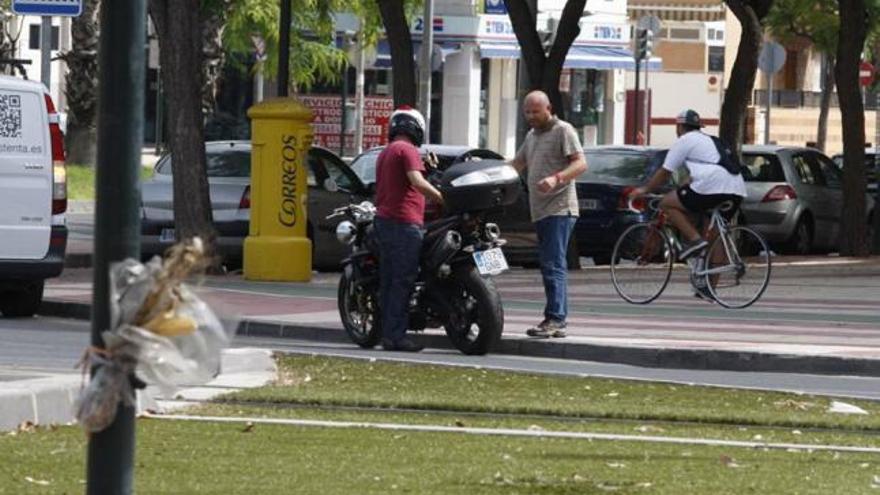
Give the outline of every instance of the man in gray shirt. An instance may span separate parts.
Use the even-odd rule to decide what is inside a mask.
[[[523,106],[526,121],[531,128],[511,164],[521,173],[527,169],[527,181],[532,220],[535,224],[539,243],[539,257],[546,299],[543,322],[527,330],[527,335],[535,337],[565,337],[567,312],[567,250],[571,234],[579,213],[574,179],[587,170],[582,148],[573,126],[553,115],[548,95],[540,91],[533,91],[526,96]]]

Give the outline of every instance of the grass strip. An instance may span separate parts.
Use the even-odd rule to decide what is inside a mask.
[[[827,412],[833,399],[815,396],[633,381],[504,372],[482,369],[409,364],[351,359],[292,355],[279,358],[279,379],[274,385],[230,394],[224,398],[232,401],[375,407],[545,415],[569,417],[685,422],[717,424],[777,426],[795,428],[844,428],[867,431],[880,431],[880,405],[871,401],[845,400],[866,410],[868,415],[846,415]]]
[[[67,186],[68,198],[72,200],[95,200],[95,180],[96,168],[88,166],[73,164],[68,164],[67,169]],[[141,179],[145,180],[153,177],[153,168],[149,167],[141,167]]]
[[[570,494],[578,493],[727,494],[758,493],[849,494],[870,493],[880,466],[877,455],[767,451],[752,449],[523,438],[455,436],[449,434],[289,427],[285,426],[178,422],[138,420],[135,493],[249,493],[272,494],[302,493],[341,494],[433,493],[442,494]],[[82,493],[86,439],[78,427],[57,428],[0,436],[0,493]]]

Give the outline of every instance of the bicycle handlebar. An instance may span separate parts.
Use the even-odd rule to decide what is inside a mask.
[[[647,205],[650,210],[657,210],[659,206],[659,203],[665,195],[652,193],[648,193],[637,197],[629,197],[627,203],[627,210],[636,213],[642,213],[642,209],[635,208],[633,204],[636,199],[644,198],[648,201]]]

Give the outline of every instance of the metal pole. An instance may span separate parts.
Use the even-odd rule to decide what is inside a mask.
[[[425,130],[424,143],[426,144],[430,142],[431,88],[432,66],[433,38],[433,0],[425,0],[423,22],[421,53],[421,63],[419,69],[420,82],[419,85],[419,96],[420,102],[419,106],[425,120],[426,129]]]
[[[356,102],[355,125],[355,154],[358,155],[363,151],[364,133],[364,120],[365,98],[364,93],[365,79],[364,74],[365,58],[364,47],[361,33],[358,34],[356,64]]]
[[[640,64],[641,60],[636,57],[635,64],[635,84],[634,107],[634,117],[633,122],[634,122],[632,138],[632,143],[637,145],[638,137],[638,133],[640,125]]]
[[[764,145],[770,144],[770,128],[771,106],[773,94],[773,74],[767,71],[768,88],[767,92],[766,109],[765,118],[764,141]]]
[[[348,82],[347,76],[348,72],[348,64],[347,62],[343,64],[342,75],[341,104],[340,128],[339,137],[340,138],[339,153],[340,157],[345,156],[345,146],[346,124],[348,112],[347,111],[347,104]]]
[[[111,263],[128,258],[139,259],[140,220],[139,209],[139,174],[143,137],[146,54],[146,0],[128,0],[119,2],[105,2],[101,8],[99,58],[99,101],[97,140],[96,208],[91,343],[99,348],[105,346],[100,333],[110,328],[109,268]],[[87,469],[87,495],[132,493],[135,445],[135,408],[120,403],[113,423],[106,429],[89,437]]]
[[[648,55],[645,60],[645,67],[644,71],[645,85],[644,126],[644,133],[645,145],[650,145],[651,124],[650,120],[652,105],[651,96],[649,86],[649,75],[650,55]]]
[[[876,108],[875,109],[875,129],[873,174],[869,175],[869,179],[868,186],[870,186],[870,176],[874,179],[876,188],[875,193],[873,227],[873,239],[869,239],[872,254],[880,254],[880,90],[875,95]]]
[[[46,87],[51,91],[51,52],[52,30],[52,16],[43,16],[41,19],[40,42],[41,58],[41,80]]]
[[[155,155],[159,156],[163,145],[164,133],[164,90],[162,82],[162,70],[160,66],[157,72],[157,86],[156,109],[156,120],[155,125],[156,129],[155,136]]]
[[[291,0],[281,0],[280,9],[279,53],[278,68],[278,97],[284,97],[288,96],[289,86],[289,67],[290,45],[290,31],[292,19],[291,6]]]

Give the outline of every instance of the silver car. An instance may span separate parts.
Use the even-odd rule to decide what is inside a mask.
[[[795,147],[744,145],[742,151],[743,163],[749,170],[744,174],[748,195],[742,204],[741,210],[744,222],[763,235],[768,242],[792,254],[808,254],[815,250],[834,251],[838,249],[840,226],[840,219],[843,203],[841,171],[830,158],[815,149]],[[868,212],[873,210],[873,201],[868,197]]]
[[[214,226],[218,234],[217,243],[218,249],[226,261],[234,265],[241,263],[243,243],[249,232],[250,198],[251,143],[247,141],[206,142],[207,169]],[[313,267],[330,270],[339,268],[341,259],[348,255],[348,248],[337,241],[335,233],[336,222],[324,219],[336,207],[365,199],[366,190],[357,176],[337,155],[323,148],[312,147],[307,156],[308,207],[307,233],[313,244]],[[175,242],[173,208],[172,155],[166,155],[156,164],[154,176],[142,184],[142,208],[141,249],[144,256],[162,253]]]

